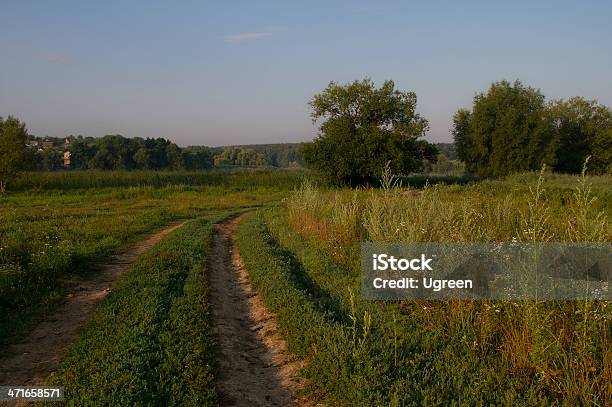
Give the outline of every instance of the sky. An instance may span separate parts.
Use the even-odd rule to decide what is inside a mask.
[[[449,142],[452,115],[459,107],[471,107],[474,95],[487,89],[492,81],[520,79],[525,84],[540,89],[549,100],[580,95],[612,107],[612,1],[366,1],[152,1],[65,1],[3,0],[0,9],[0,116],[14,115],[26,122],[31,134],[44,136],[121,134],[130,137],[166,137],[181,145],[224,145],[308,141],[317,135],[317,126],[311,122],[308,101],[332,80],[344,84],[357,79],[370,78],[378,85],[391,78],[400,90],[417,92],[417,110],[431,122],[426,139],[435,142]]]

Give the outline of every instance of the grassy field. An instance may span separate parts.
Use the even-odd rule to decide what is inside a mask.
[[[527,301],[372,302],[359,299],[359,249],[362,241],[471,242],[612,241],[611,177],[575,177],[540,174],[525,175],[467,186],[437,186],[418,190],[392,188],[392,179],[383,190],[347,191],[322,191],[307,183],[288,200],[285,208],[249,216],[240,229],[240,248],[248,269],[269,305],[280,315],[279,322],[293,352],[310,361],[307,374],[312,380],[312,393],[322,395],[334,405],[447,405],[450,400],[467,405],[607,405],[612,395],[612,332],[611,327],[612,311],[609,302],[579,301]]]
[[[0,343],[20,329],[27,329],[27,320],[55,304],[64,291],[60,280],[94,271],[95,262],[123,249],[143,235],[179,219],[188,219],[206,215],[212,211],[247,208],[278,203],[288,192],[302,181],[303,173],[278,171],[273,172],[204,174],[200,177],[209,181],[202,185],[180,184],[155,187],[157,177],[169,176],[168,182],[176,182],[180,179],[188,179],[192,174],[174,173],[120,173],[72,172],[39,174],[22,182],[31,184],[29,188],[0,196]],[[46,179],[45,190],[34,187]]]
[[[213,211],[197,221],[193,221],[179,229],[138,260],[96,311],[92,319],[82,332],[80,338],[49,383],[66,386],[66,397],[72,405],[149,405],[184,406],[214,405],[218,402],[214,384],[214,342],[210,322],[210,312],[207,300],[206,261],[208,256],[213,223],[225,218],[230,213]]]
[[[190,220],[138,260],[102,302],[49,382],[66,386],[68,405],[217,405],[220,400],[215,388],[215,343],[208,300],[207,265],[213,224],[231,215],[251,209],[238,227],[238,246],[251,280],[276,320],[291,353],[308,362],[302,373],[309,379],[305,394],[312,400],[337,405],[607,405],[612,395],[612,308],[608,302],[584,301],[423,301],[389,302],[360,299],[360,246],[363,241],[504,242],[612,241],[612,177],[564,176],[552,174],[523,174],[498,180],[439,179],[415,176],[402,180],[412,187],[400,187],[396,178],[385,176],[380,189],[330,189],[305,172],[260,171],[223,173],[98,173],[74,172],[38,174],[22,181],[17,191],[0,197],[0,344],[15,341],[27,333],[29,328],[65,294],[65,279],[93,274],[109,255],[178,220]]]
[[[230,190],[258,189],[262,187],[280,188],[294,186],[296,178],[304,176],[304,170],[237,169],[228,169],[224,170],[192,171],[103,171],[99,170],[36,172],[29,173],[19,179],[11,188],[20,191],[25,190],[36,191],[86,189],[96,188],[139,187],[196,186],[212,186],[223,187]]]

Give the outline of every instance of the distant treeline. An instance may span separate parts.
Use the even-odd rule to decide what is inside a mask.
[[[438,150],[438,152],[444,156],[447,160],[457,160],[457,156],[456,151],[455,144],[451,143],[434,143],[434,144]]]
[[[231,148],[238,149],[242,149],[248,152],[251,151],[256,152],[266,165],[277,167],[304,167],[304,162],[301,154],[301,150],[303,143],[278,143],[274,144],[265,144],[243,145],[238,145],[230,147],[217,147],[213,149],[215,151],[215,155],[221,155],[225,149]]]
[[[286,143],[242,145],[215,147],[199,146],[180,147],[168,139],[162,138],[128,138],[121,135],[110,135],[95,137],[71,136],[65,138],[29,136],[28,146],[35,157],[33,169],[47,171],[67,168],[77,170],[95,169],[104,170],[175,170],[179,169],[190,170],[207,169],[215,167],[258,167],[301,168],[305,166],[301,151],[303,143]],[[453,143],[435,143],[440,155],[437,166],[435,162],[430,163],[428,169],[435,172],[438,167],[447,167],[449,161],[456,162],[457,157]],[[70,152],[70,165],[65,165],[64,156],[65,152]]]
[[[79,170],[89,169],[110,170],[159,170],[164,169],[175,170],[184,169],[191,170],[212,168],[213,164],[213,154],[211,149],[204,147],[182,149],[169,140],[162,138],[127,138],[120,135],[108,135],[100,138],[86,137],[69,137],[60,139],[47,137],[43,139],[32,137],[29,143],[31,149],[37,158],[34,161],[36,170],[54,170],[62,168],[67,168]]]
[[[48,171],[58,169],[91,170],[192,170],[209,169],[213,167],[260,167],[264,166],[279,167],[300,167],[304,164],[300,154],[300,143],[275,144],[219,147],[191,146],[182,148],[171,141],[163,138],[129,138],[119,135],[108,135],[100,138],[76,136],[62,138],[30,136],[28,142],[29,150],[32,156],[31,169]]]

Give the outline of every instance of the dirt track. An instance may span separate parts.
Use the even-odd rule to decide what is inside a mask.
[[[25,339],[17,343],[9,345],[6,353],[0,360],[0,385],[29,386],[41,384],[51,374],[70,346],[78,336],[79,329],[89,320],[96,306],[112,289],[117,280],[130,266],[136,259],[170,233],[184,224],[184,222],[169,227],[136,244],[121,255],[113,256],[108,264],[104,265],[100,271],[92,278],[76,280],[66,282],[69,287],[67,295],[60,306],[42,320]]]
[[[218,355],[219,367],[218,388],[222,406],[266,406],[311,405],[307,400],[296,398],[296,393],[303,387],[303,383],[297,375],[303,364],[289,356],[286,351],[286,344],[278,332],[274,316],[268,312],[260,297],[250,284],[236,245],[235,232],[241,217],[237,217],[216,225],[209,264],[210,296],[215,331],[218,343]]]

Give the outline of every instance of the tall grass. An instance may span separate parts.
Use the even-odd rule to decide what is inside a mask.
[[[585,170],[579,178],[560,177],[543,171],[538,174],[463,186],[427,186],[419,190],[399,187],[390,183],[381,190],[341,191],[321,191],[306,182],[287,202],[287,224],[338,264],[343,265],[356,277],[359,272],[359,244],[364,241],[391,242],[508,242],[581,241],[612,242],[612,212],[610,208],[612,177],[588,177]],[[410,316],[401,320],[403,324],[419,321],[429,326],[432,332],[442,329],[445,334],[461,338],[462,346],[479,357],[482,369],[495,369],[502,381],[512,375],[532,383],[524,386],[541,400],[570,405],[606,405],[612,396],[610,385],[612,381],[612,307],[605,301],[537,301],[506,302],[502,301],[426,302],[412,301],[401,306],[410,309]],[[389,315],[385,323],[393,323],[395,315]],[[445,347],[446,339],[440,338],[438,346]],[[407,362],[390,360],[394,364]]]
[[[307,174],[303,171],[289,170],[248,170],[242,169],[233,171],[227,170],[187,171],[102,171],[98,170],[78,171],[31,172],[24,175],[10,186],[10,190],[44,190],[57,189],[61,190],[134,186],[141,187],[161,187],[173,185],[218,186],[226,187],[231,189],[242,188],[240,189],[264,187],[291,188],[299,184]]]

